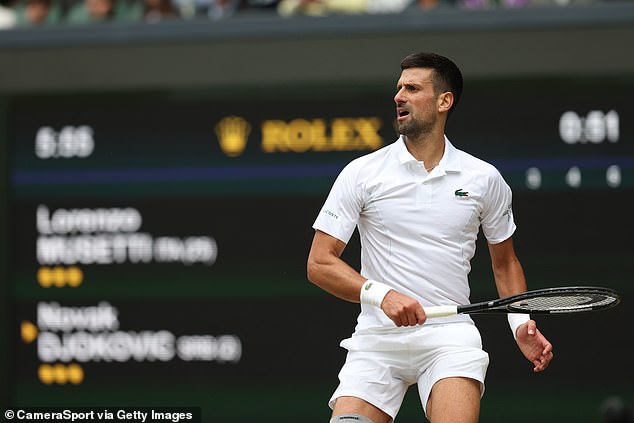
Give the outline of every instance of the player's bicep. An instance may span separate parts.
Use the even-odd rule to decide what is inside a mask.
[[[316,230],[313,239],[309,255],[309,261],[320,263],[328,262],[334,258],[339,258],[343,252],[346,246],[346,243],[320,230]]]

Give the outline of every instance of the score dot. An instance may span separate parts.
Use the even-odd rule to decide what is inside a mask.
[[[77,364],[73,363],[73,364],[68,365],[67,369],[68,379],[72,384],[77,385],[82,383],[84,379],[84,372],[82,367]]]
[[[565,177],[567,185],[573,188],[578,188],[581,184],[582,175],[581,177],[581,171],[578,166],[573,166],[575,167],[570,168],[566,174],[566,177]]]
[[[44,364],[39,366],[38,373],[39,378],[41,382],[47,385],[51,385],[55,380],[55,378],[52,366],[47,364]]]
[[[532,167],[526,170],[526,186],[530,189],[536,190],[541,187],[542,179],[541,171],[537,167]]]
[[[51,269],[48,267],[42,267],[38,270],[37,275],[37,279],[39,283],[42,287],[47,288],[51,286],[53,282],[53,279]]]
[[[68,380],[68,375],[66,370],[67,370],[65,365],[60,363],[56,363],[58,364],[53,365],[52,373],[53,373],[54,380],[59,384],[66,384]]]
[[[53,283],[56,287],[60,288],[64,286],[66,283],[66,271],[63,267],[59,266],[57,266],[52,269],[52,275]]]
[[[606,175],[606,181],[608,186],[612,188],[616,188],[620,186],[622,181],[621,170],[618,165],[613,165],[607,168]]]
[[[80,285],[83,281],[83,273],[81,269],[75,266],[72,266],[67,269],[66,274],[67,283],[71,287],[76,287]]]

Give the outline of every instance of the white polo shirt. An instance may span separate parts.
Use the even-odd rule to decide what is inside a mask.
[[[364,277],[382,282],[402,293],[418,299],[423,306],[469,303],[470,290],[467,278],[471,268],[470,261],[474,255],[477,236],[480,226],[489,243],[499,243],[509,238],[516,229],[512,213],[512,193],[500,173],[491,165],[454,147],[445,136],[445,152],[439,164],[429,173],[408,151],[402,136],[396,142],[350,162],[338,176],[313,226],[347,244],[357,226],[360,235],[361,249],[361,273]],[[395,328],[394,324],[379,308],[362,304],[356,331]],[[434,322],[460,321],[471,320],[466,314],[452,317],[434,319]]]

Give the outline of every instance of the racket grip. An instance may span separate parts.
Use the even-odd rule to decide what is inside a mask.
[[[427,317],[428,318],[443,317],[450,316],[458,314],[458,306],[452,305],[447,305],[445,306],[435,306],[425,307],[424,310]]]

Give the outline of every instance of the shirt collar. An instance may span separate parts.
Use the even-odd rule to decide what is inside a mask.
[[[444,138],[445,144],[445,151],[437,167],[447,172],[453,171],[458,172],[462,169],[461,168],[458,151],[449,140],[445,134]],[[400,164],[404,164],[417,161],[407,149],[402,134],[396,142],[397,153]]]

